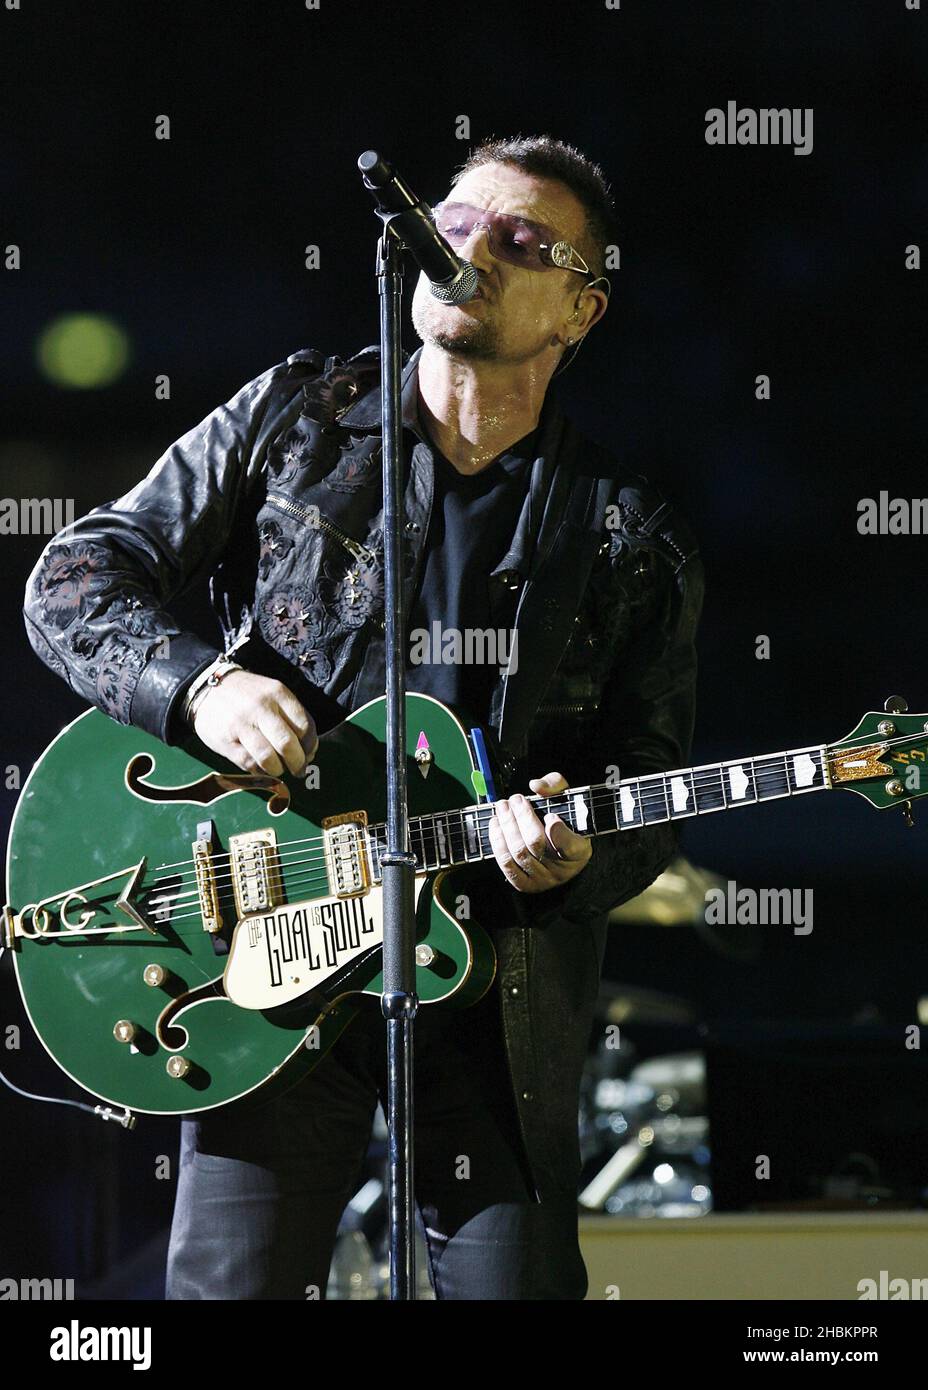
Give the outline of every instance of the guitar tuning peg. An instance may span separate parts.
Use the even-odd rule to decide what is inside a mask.
[[[902,696],[894,695],[887,698],[884,703],[884,711],[892,713],[901,713],[906,712],[908,708],[907,702]]]
[[[912,809],[912,804],[911,800],[907,800],[902,806],[904,822],[907,828],[914,828],[914,821]]]

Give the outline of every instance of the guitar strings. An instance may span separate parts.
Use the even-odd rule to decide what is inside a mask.
[[[608,806],[615,815],[620,790],[637,788],[636,807],[642,818],[612,827],[606,833],[687,818],[699,813],[699,808],[686,811],[671,810],[668,779],[680,778],[694,794],[715,785],[723,794],[718,810],[765,801],[761,793],[771,785],[771,778],[787,790],[776,794],[778,798],[826,788],[822,787],[794,788],[790,787],[788,759],[804,752],[820,755],[828,745],[720,763],[699,769],[668,770],[625,780],[612,788],[605,783],[570,789],[551,795],[525,794],[537,811],[543,803],[554,815],[569,809],[571,798],[586,791],[594,822],[596,809]],[[452,853],[457,853],[456,835],[466,857],[469,843],[463,820],[467,818],[478,847],[474,858],[451,862],[455,867],[486,860],[483,848],[484,832],[496,814],[494,802],[471,805],[409,818],[410,841],[417,830],[422,843],[424,866],[416,872],[429,872],[425,837],[430,820],[433,844],[437,850],[436,820],[446,819]],[[290,876],[286,888],[329,882],[325,854],[317,849],[305,854],[305,847],[324,845],[325,836],[318,833],[278,845],[273,863]],[[196,876],[195,860],[189,859],[155,868],[159,877],[174,868],[183,870],[175,892],[168,888],[161,896],[148,899],[147,907],[167,909],[172,923],[201,917],[199,906],[187,914],[173,911],[186,899],[199,899],[199,887],[186,885],[190,875]],[[724,775],[727,767],[749,765],[753,773],[754,799],[727,803],[724,793]],[[114,926],[39,933],[39,937],[120,933],[145,930],[141,927]],[[217,888],[233,882],[231,851],[214,856],[212,866],[228,860],[229,872],[213,873],[210,880]],[[878,740],[888,748],[911,741],[912,734]],[[661,806],[666,814],[648,821],[648,811]],[[453,831],[447,818],[461,816],[461,829]],[[369,835],[386,827],[382,822],[364,828]],[[872,735],[862,736],[864,747],[874,742]],[[292,872],[302,865],[312,866],[297,874]],[[854,745],[848,744],[835,751],[853,750]]]
[[[479,836],[496,813],[492,804],[483,804],[475,807],[461,808],[410,819],[410,829],[418,828],[422,839],[428,820],[432,821],[432,837],[437,842],[434,826],[436,819],[459,814],[477,822],[476,832]],[[322,871],[325,867],[324,853],[316,852],[308,855],[296,853],[295,847],[322,843],[325,837],[317,835],[298,840],[282,842],[275,861],[283,867],[295,868],[299,863],[316,863]],[[649,787],[647,796],[639,796],[638,802],[642,815],[641,826],[636,820],[618,828],[642,828],[647,824],[658,824],[658,819],[647,820],[648,811],[659,806],[666,814],[659,819],[666,821],[674,818],[663,790]],[[614,808],[614,789],[601,785],[591,789],[589,799],[595,816],[597,804],[602,811],[604,805]],[[782,785],[786,769],[767,768],[756,769],[761,775],[760,782],[755,778],[756,790],[760,793],[767,789],[763,784],[765,773],[769,784],[770,774],[776,773],[776,785]],[[692,780],[695,788],[705,788],[713,782],[721,788],[722,777],[717,771]],[[200,893],[196,886],[185,891],[183,881],[171,895],[171,901],[177,903],[185,896],[195,897]],[[212,874],[212,881],[217,886],[229,884],[235,876],[231,873]],[[567,802],[567,792],[551,797],[531,796],[534,802]],[[787,784],[787,791],[778,795],[797,794]],[[677,818],[687,818],[698,812],[689,811]],[[230,858],[230,855],[220,855],[212,862]],[[378,825],[367,827],[369,833],[382,827]],[[462,828],[458,833],[466,842],[466,834]],[[283,847],[289,847],[291,853],[279,853]],[[154,899],[149,905],[161,903],[162,899]]]
[[[607,804],[614,801],[622,787],[629,788],[637,782],[639,789],[638,804],[649,807],[665,802],[667,795],[663,787],[643,785],[649,782],[685,774],[670,773],[642,774],[641,778],[627,780],[613,788],[603,783],[581,788],[569,788],[564,792],[545,797],[538,794],[526,794],[526,800],[536,803],[568,802],[572,796],[588,790],[594,803]],[[475,805],[430,813],[410,818],[410,826],[446,815],[492,813],[494,803],[480,803]],[[723,769],[727,764],[702,771],[700,776],[689,776],[694,790],[707,788],[713,783],[721,787],[724,779]],[[789,774],[785,763],[782,768],[763,766],[755,768],[755,784],[759,773],[762,778],[773,774],[780,780]],[[293,846],[324,843],[325,836],[317,833],[310,836],[281,842],[282,846]],[[159,873],[175,868],[195,870],[195,860],[186,859],[157,866]],[[213,866],[232,859],[232,853],[225,851],[212,857]],[[765,755],[772,759],[787,758],[789,754]],[[369,832],[380,827],[384,822],[379,822],[375,825],[366,827]],[[790,787],[786,794],[794,794]]]
[[[459,814],[477,822],[476,835],[480,836],[496,814],[492,803],[473,807],[457,808],[428,814],[410,819],[410,840],[415,829],[423,840],[428,830],[437,848],[438,838],[434,823]],[[278,846],[274,862],[282,868],[292,869],[301,864],[315,864],[325,872],[325,857],[323,852],[318,851],[308,854],[298,852],[297,847],[324,843],[324,836],[317,835],[301,839],[284,841]],[[641,823],[637,820],[608,829],[639,828],[675,818],[669,808],[668,799],[663,792],[655,789],[653,794],[648,795],[639,797],[636,804],[641,811]],[[589,802],[592,807],[594,819],[597,807],[601,810],[608,805],[613,811],[615,806],[613,790],[603,785],[603,790],[590,788]],[[200,889],[195,885],[187,889],[185,881],[188,875],[183,875],[176,891],[170,893],[170,901],[177,903],[185,896],[197,897]],[[451,840],[453,850],[455,837],[459,837],[464,848],[468,837],[463,827],[453,829],[449,823],[447,835],[443,831],[442,838]],[[215,885],[224,887],[236,878],[232,871],[218,873],[214,871],[210,881]],[[700,780],[693,779],[694,787],[704,789],[714,781],[721,789],[722,779],[718,775]],[[534,796],[530,799],[539,802],[568,802],[568,792],[551,797]],[[659,818],[646,819],[649,811],[654,808],[660,808],[666,813]],[[212,862],[214,867],[219,861],[232,858],[229,854],[216,855]],[[699,813],[691,810],[682,815],[679,811],[676,818],[683,819]],[[168,899],[149,899],[149,906],[160,905]],[[776,773],[776,785],[782,785],[784,770]],[[383,823],[366,827],[369,834],[381,828]],[[802,794],[789,790],[778,795]],[[769,767],[760,771],[770,773],[775,771]],[[180,862],[193,864],[193,860]],[[456,863],[475,862],[464,860]],[[738,804],[752,804],[750,801]],[[429,830],[428,821],[433,824]]]
[[[328,884],[328,873],[324,856],[320,854],[300,855],[292,853],[277,855],[277,862],[289,872],[285,888],[313,887],[320,883]],[[432,817],[415,817],[421,827],[426,820],[448,815],[467,814],[477,822],[474,838],[479,842],[480,849],[473,858],[451,862],[460,867],[485,860],[487,856],[483,851],[483,835],[495,813],[491,803],[472,808],[457,808],[451,811],[435,813]],[[184,898],[199,899],[198,887],[182,891],[179,885],[178,891],[166,897],[148,900],[148,906],[178,907]],[[595,809],[597,802],[614,805],[613,790],[602,785],[603,791],[592,788],[589,800]],[[644,814],[645,808],[660,804],[666,813],[668,809],[667,800],[662,792],[655,796],[638,799]],[[200,911],[197,905],[191,913],[175,913],[171,916],[174,922],[200,917]],[[609,833],[626,828],[643,828],[647,824],[659,823],[657,818],[649,822],[645,821],[611,827]],[[700,779],[692,778],[695,785],[706,785],[710,782],[721,784],[721,777],[716,773]],[[423,842],[423,867],[419,872],[433,871],[444,866],[438,863],[429,870],[429,856]],[[784,770],[767,767],[757,771],[777,774],[777,785],[782,785]],[[217,887],[231,881],[233,875],[213,875],[213,882]],[[567,792],[551,798],[531,797],[536,801],[555,801],[567,797]],[[459,832],[462,850],[467,853],[466,835],[462,828]],[[313,865],[312,869],[296,874],[292,871],[302,864]],[[306,843],[313,839],[320,840],[324,837],[307,837],[306,841],[283,842],[291,846]],[[790,788],[785,792],[777,794],[782,797],[803,793]],[[662,823],[674,819],[672,815],[666,814],[659,818]],[[433,843],[438,849],[438,838],[433,828]],[[697,813],[691,811],[677,818],[687,818]],[[367,831],[377,830],[380,826],[371,826]],[[457,849],[452,837],[452,852]],[[808,787],[808,791],[824,789]],[[740,802],[745,806],[753,802]]]

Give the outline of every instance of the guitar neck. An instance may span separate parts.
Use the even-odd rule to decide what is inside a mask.
[[[794,750],[572,788],[553,796],[527,795],[540,819],[550,812],[557,815],[576,832],[593,837],[828,789],[832,787],[825,744]],[[415,856],[418,870],[438,870],[493,858],[488,829],[494,813],[493,803],[480,804],[409,818],[410,847]],[[386,849],[386,824],[368,826],[374,882],[381,882],[381,855]]]

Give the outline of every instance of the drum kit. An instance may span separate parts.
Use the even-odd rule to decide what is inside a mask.
[[[673,1053],[636,1062],[634,1047],[608,1048],[602,1044],[587,1067],[581,1092],[580,1127],[583,1176],[578,1200],[582,1210],[619,1216],[676,1217],[705,1215],[712,1208],[704,1057],[696,1051]],[[623,1010],[631,1003],[626,990],[619,999]]]
[[[700,1020],[689,1001],[651,990],[603,981],[597,1007],[597,1047],[588,1060],[580,1093],[580,1135],[583,1166],[579,1202],[581,1210],[618,1216],[678,1218],[703,1215],[712,1209],[705,1057],[699,1050],[671,1050],[639,1058],[639,1047],[629,1039],[644,1034],[658,1047],[662,1032],[674,1036],[695,1031]],[[680,856],[642,894],[612,912],[609,923],[696,927],[705,932],[704,910],[707,890],[724,882],[719,876],[699,868]],[[713,939],[709,944],[729,954],[729,942]]]

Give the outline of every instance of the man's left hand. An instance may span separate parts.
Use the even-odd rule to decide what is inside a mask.
[[[490,841],[496,860],[509,883],[521,893],[540,893],[571,880],[586,866],[592,856],[592,844],[589,838],[575,833],[555,813],[547,812],[543,823],[534,810],[531,802],[522,794],[494,803],[495,814],[489,824]],[[555,772],[529,782],[532,791],[543,796],[550,796],[566,790],[568,784],[561,774]]]

